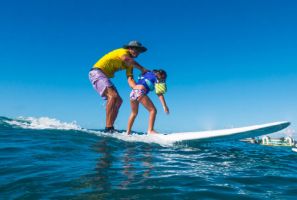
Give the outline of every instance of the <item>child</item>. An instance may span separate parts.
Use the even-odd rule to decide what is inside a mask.
[[[156,116],[157,111],[152,101],[147,95],[151,91],[156,90],[156,94],[157,94],[162,104],[165,113],[169,114],[169,110],[166,104],[165,99],[163,95],[166,91],[166,85],[165,83],[167,76],[166,72],[163,70],[155,70],[144,73],[139,79],[137,83],[129,83],[132,88],[133,88],[130,94],[130,102],[132,111],[128,123],[127,134],[131,134],[131,129],[138,112],[139,102],[149,111],[149,122],[148,129],[147,133],[149,134],[158,133],[154,129],[154,124]]]

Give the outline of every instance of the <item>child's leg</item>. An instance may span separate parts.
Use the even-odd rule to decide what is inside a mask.
[[[149,117],[149,122],[148,131],[146,132],[151,133],[157,133],[154,129],[154,124],[156,116],[157,111],[153,103],[147,95],[145,95],[138,101],[143,104],[145,108],[149,111],[150,116]]]
[[[139,102],[135,100],[131,100],[130,102],[131,108],[131,113],[128,121],[127,134],[130,134],[131,130],[132,127],[135,119],[138,113]]]

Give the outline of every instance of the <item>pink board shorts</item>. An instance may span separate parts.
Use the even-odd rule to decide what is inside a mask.
[[[91,82],[93,87],[101,97],[105,100],[108,99],[104,95],[105,90],[109,87],[114,87],[113,83],[110,80],[100,69],[94,68],[90,70],[89,75],[89,79]]]

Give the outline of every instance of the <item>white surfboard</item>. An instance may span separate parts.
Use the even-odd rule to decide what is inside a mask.
[[[290,122],[285,121],[281,122],[277,122],[259,125],[249,126],[246,127],[216,130],[209,131],[193,132],[174,133],[168,134],[159,134],[153,135],[161,140],[166,141],[171,143],[184,142],[195,142],[193,143],[200,142],[206,142],[238,140],[240,139],[251,138],[276,132],[281,130],[289,126]]]

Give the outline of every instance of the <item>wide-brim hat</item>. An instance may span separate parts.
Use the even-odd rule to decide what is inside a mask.
[[[138,51],[142,53],[143,52],[147,51],[147,48],[143,46],[140,42],[136,41],[130,41],[128,44],[123,46],[123,48],[127,49],[130,48],[134,48],[138,50]]]

